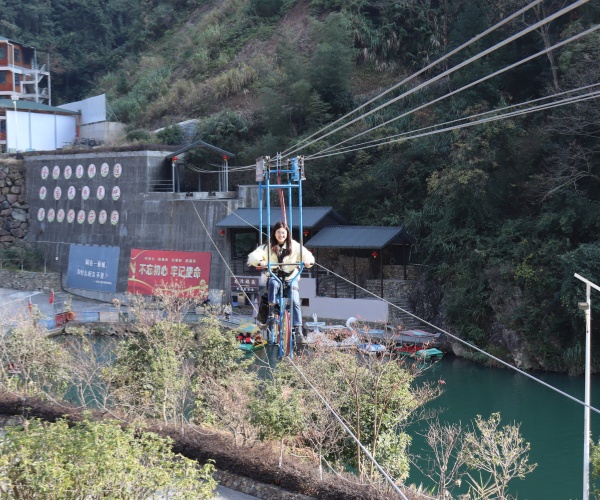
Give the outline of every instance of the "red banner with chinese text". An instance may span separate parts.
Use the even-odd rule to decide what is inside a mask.
[[[171,286],[179,290],[179,295],[184,296],[204,297],[207,295],[210,276],[211,252],[192,252],[131,249],[131,254],[129,267],[128,292],[146,295],[155,295],[155,289]]]

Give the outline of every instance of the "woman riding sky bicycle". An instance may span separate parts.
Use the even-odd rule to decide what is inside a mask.
[[[280,282],[285,283],[284,292],[285,296],[289,298],[290,288],[289,284],[300,271],[298,263],[302,262],[309,269],[316,262],[312,253],[291,237],[291,233],[287,225],[282,222],[277,222],[273,228],[270,239],[269,244],[263,244],[248,255],[247,265],[259,268],[264,268],[267,274],[267,266],[270,262],[271,275],[268,275],[268,301],[271,309],[277,302],[277,298],[281,287]],[[302,342],[303,338],[302,327],[302,318],[298,279],[294,283],[291,292],[293,311],[293,325],[296,335],[296,342]],[[272,276],[277,275],[279,280]]]

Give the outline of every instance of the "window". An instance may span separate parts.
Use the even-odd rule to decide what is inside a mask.
[[[16,48],[14,50],[14,56],[15,62],[19,62],[21,61],[21,57],[20,50]]]
[[[6,82],[6,71],[0,71],[0,84],[5,84]]]
[[[24,64],[29,66],[30,64],[31,66],[32,58],[32,54],[29,52],[24,52]]]
[[[5,59],[6,57],[6,47],[3,45],[1,45],[0,48],[0,59]]]
[[[19,74],[15,74],[15,87],[19,86],[20,84],[21,79],[21,75]]]
[[[256,249],[257,243],[258,234],[255,230],[251,232],[235,232],[232,237],[232,252],[234,257],[244,257]]]

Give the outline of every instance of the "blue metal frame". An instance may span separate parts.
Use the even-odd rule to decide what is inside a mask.
[[[262,166],[263,176],[259,183],[259,245],[263,245],[263,235],[266,234],[267,241],[265,245],[270,246],[271,222],[271,215],[270,211],[271,201],[270,193],[272,189],[285,189],[287,193],[288,205],[287,220],[289,229],[293,237],[293,221],[292,217],[293,191],[297,190],[299,213],[299,241],[301,246],[300,261],[298,265],[299,271],[287,285],[275,275],[271,276],[280,282],[278,301],[280,314],[278,319],[280,335],[279,348],[279,357],[283,356],[285,352],[284,345],[284,308],[289,306],[290,312],[290,328],[293,330],[293,310],[290,306],[293,299],[293,288],[300,276],[304,268],[302,256],[303,240],[303,227],[302,204],[303,159],[295,158],[283,161],[278,154],[274,167],[268,157],[263,157]],[[287,184],[271,183],[271,175],[275,175],[277,180],[280,176],[287,176]],[[290,357],[293,357],[294,343],[293,331],[291,331],[290,336]],[[284,295],[286,286],[290,286],[290,298],[286,299]],[[271,275],[271,267],[270,258],[268,260],[267,269]],[[266,225],[262,214],[266,204]],[[270,247],[267,254],[270,255]],[[271,329],[270,335],[274,335]],[[263,190],[265,194],[263,199]]]

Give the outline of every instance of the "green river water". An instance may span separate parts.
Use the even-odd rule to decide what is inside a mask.
[[[451,423],[460,421],[469,423],[478,413],[486,419],[492,412],[500,412],[503,425],[514,422],[521,423],[521,436],[531,444],[530,463],[538,463],[537,469],[522,480],[516,478],[510,484],[511,493],[520,499],[551,500],[581,499],[583,495],[583,441],[584,407],[579,404],[531,379],[510,369],[484,367],[466,360],[447,355],[432,369],[424,373],[425,378],[444,381],[444,394],[430,405],[444,410],[439,420]],[[531,372],[533,376],[580,400],[584,400],[584,378],[558,374]],[[591,385],[591,405],[596,407],[600,399],[600,377],[593,377]],[[596,442],[600,434],[600,415],[591,411],[592,436]],[[412,451],[418,453],[419,441],[416,437]],[[412,474],[412,480],[418,482],[418,474]]]

